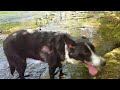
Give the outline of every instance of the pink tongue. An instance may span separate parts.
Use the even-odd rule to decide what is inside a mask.
[[[95,75],[96,75],[98,71],[97,70],[93,65],[88,64],[88,69],[90,74],[94,76]]]

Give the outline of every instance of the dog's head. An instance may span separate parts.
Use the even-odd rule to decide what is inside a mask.
[[[95,75],[96,75],[98,71],[97,68],[97,67],[102,66],[104,66],[106,63],[104,59],[99,56],[95,53],[95,49],[92,43],[88,42],[76,42],[72,44],[69,44],[67,45],[68,49],[67,47],[68,51],[67,49],[69,57],[74,59],[78,61],[80,60],[81,61],[86,64],[90,74],[94,76]]]

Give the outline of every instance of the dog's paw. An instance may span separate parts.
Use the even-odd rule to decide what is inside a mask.
[[[65,79],[66,77],[66,75],[63,75],[58,78],[62,79]]]
[[[58,77],[61,79],[65,79],[67,75],[67,73],[63,73]]]

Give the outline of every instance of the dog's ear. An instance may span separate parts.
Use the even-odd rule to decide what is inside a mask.
[[[64,40],[68,47],[69,48],[74,48],[76,44],[76,42],[69,36],[71,35],[64,35]]]
[[[75,46],[74,45],[68,44],[68,48],[75,48]]]

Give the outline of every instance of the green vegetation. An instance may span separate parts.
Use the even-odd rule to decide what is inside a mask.
[[[30,22],[27,21],[25,22],[18,22],[5,24],[0,25],[0,30],[5,30],[5,33],[9,33],[13,32],[17,30],[29,28],[36,28],[37,26],[36,24],[35,26],[35,21],[30,21],[32,22],[28,21]]]
[[[26,11],[0,11],[0,14],[15,14],[24,12]]]
[[[98,54],[99,52],[102,56],[103,55],[114,48],[115,48],[115,45],[120,43],[120,22],[119,24],[120,20],[120,12],[118,11],[114,12],[107,12],[102,15],[100,19],[99,17],[98,21],[100,22],[100,24],[99,28],[97,32],[97,36],[94,38],[97,38],[98,42],[96,42],[98,45],[99,51],[97,48]],[[105,51],[102,51],[103,50]]]
[[[83,63],[78,63],[80,64],[70,64],[66,65],[65,69],[66,67],[65,72],[66,70],[67,74],[70,74],[71,78],[74,79],[92,79],[94,77],[90,76],[90,74],[88,72],[87,68],[85,67]]]
[[[32,29],[38,27],[38,25],[44,25],[50,22],[51,22],[52,18],[55,18],[53,17],[55,16],[50,14],[50,16],[46,10],[45,12],[43,11],[39,12],[35,11],[37,12],[33,11],[0,11],[0,30],[3,30],[5,34],[6,33],[14,32],[16,30],[31,28]],[[49,13],[51,13],[50,11]]]
[[[113,50],[112,51],[105,54],[104,57],[107,62],[107,65],[101,68],[101,72],[97,75],[97,79],[119,79],[120,77],[120,48],[117,48]]]

